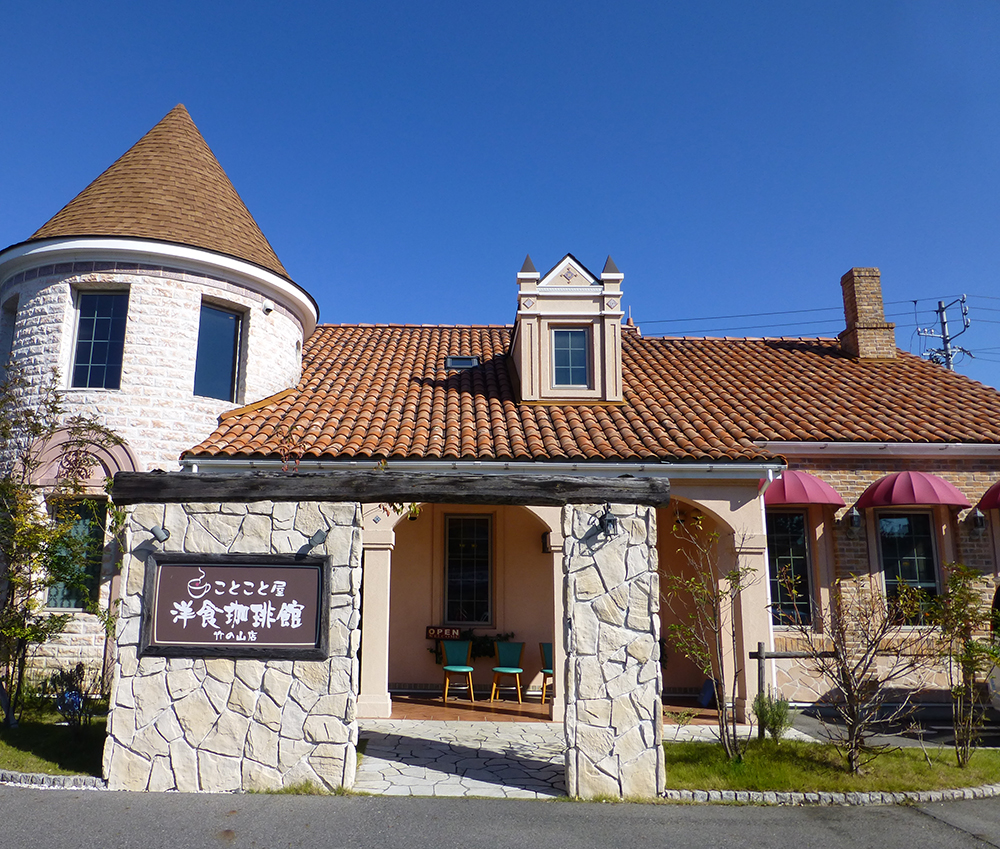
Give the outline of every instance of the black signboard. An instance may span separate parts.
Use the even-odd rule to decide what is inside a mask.
[[[272,558],[263,563],[258,556],[229,559],[190,558],[155,563],[147,580],[146,620],[144,630],[144,653],[180,656],[197,655],[274,658],[279,657],[325,657],[326,608],[324,601],[324,566],[321,561],[288,563]]]

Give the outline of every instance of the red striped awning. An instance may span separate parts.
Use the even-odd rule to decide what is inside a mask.
[[[971,506],[967,498],[953,484],[931,473],[907,471],[890,474],[871,484],[860,497],[856,505],[859,509],[888,506],[923,505],[944,505],[954,507],[967,508]]]
[[[766,506],[819,504],[840,507],[846,506],[844,501],[834,488],[822,480],[804,471],[786,470],[780,477],[772,482],[766,491],[764,497]]]
[[[987,510],[1000,508],[1000,481],[989,488],[980,500],[976,506],[981,510]]]

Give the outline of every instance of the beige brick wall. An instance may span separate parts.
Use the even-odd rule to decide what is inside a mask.
[[[82,270],[96,263],[79,263],[44,267],[19,274],[0,287],[0,302],[6,304],[16,297],[17,309],[10,353],[24,365],[30,379],[41,381],[54,366],[60,372],[67,412],[94,414],[124,438],[143,469],[177,469],[179,453],[200,441],[215,428],[219,414],[242,404],[252,403],[296,384],[301,370],[302,326],[281,304],[267,315],[261,307],[263,297],[247,287],[180,270],[116,264],[114,269]],[[128,290],[130,298],[120,390],[74,389],[69,386],[74,353],[76,325],[74,291]],[[203,300],[244,313],[244,333],[237,404],[193,396],[200,307]]]

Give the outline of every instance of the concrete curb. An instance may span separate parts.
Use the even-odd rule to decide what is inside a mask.
[[[43,789],[106,790],[107,786],[104,779],[92,776],[72,775],[54,775],[31,773],[23,773],[5,770],[0,770],[0,784],[17,786],[32,787]]]
[[[855,792],[841,793],[819,792],[809,793],[793,792],[666,790],[661,798],[666,801],[682,803],[715,804],[736,804],[778,806],[863,806],[942,802],[1000,797],[1000,783],[973,787],[944,790],[896,792]]]

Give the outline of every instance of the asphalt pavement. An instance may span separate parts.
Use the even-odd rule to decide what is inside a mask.
[[[669,847],[688,849],[802,849],[840,847],[884,849],[1000,847],[1000,800],[981,800],[929,805],[839,808],[766,807],[529,801],[461,798],[311,797],[281,795],[203,795],[52,790],[0,787],[0,825],[3,849],[95,849],[203,849],[207,847],[294,847],[332,849],[437,849],[480,847],[492,849],[575,849]]]

